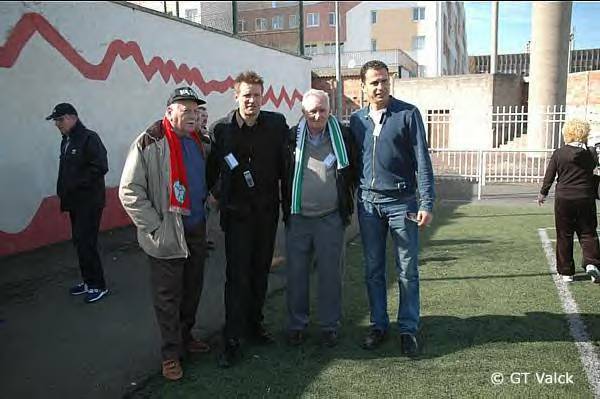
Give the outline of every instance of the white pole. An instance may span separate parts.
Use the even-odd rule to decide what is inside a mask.
[[[498,12],[499,6],[498,1],[493,1],[492,4],[491,32],[491,46],[490,69],[490,73],[493,74],[497,73],[498,39]]]

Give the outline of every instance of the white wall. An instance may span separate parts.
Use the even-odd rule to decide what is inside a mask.
[[[55,195],[60,136],[53,123],[43,120],[58,102],[71,102],[76,106],[83,123],[99,133],[108,149],[110,170],[106,179],[107,187],[117,187],[128,148],[133,139],[152,122],[162,117],[169,93],[176,87],[190,84],[208,103],[210,123],[235,107],[230,79],[243,70],[254,69],[265,78],[265,90],[272,87],[278,98],[283,87],[290,98],[296,89],[300,94],[311,87],[310,62],[304,59],[119,4],[104,2],[69,3],[65,2],[13,2],[0,4],[0,36],[5,49],[0,54],[1,143],[0,148],[0,232],[17,233],[27,227],[43,199]],[[300,117],[300,101],[295,98],[291,107],[284,101],[277,105],[270,101],[263,108],[282,112],[291,126]],[[158,72],[145,76],[141,70],[154,63],[169,62],[171,72],[163,76]],[[206,82],[224,82],[219,89],[214,88],[204,93],[198,86],[201,75]],[[103,61],[109,48],[120,52],[113,61]],[[33,29],[31,38],[15,29],[20,20],[20,28]],[[140,68],[130,54],[138,54],[137,48],[141,49]],[[100,65],[106,65],[106,76],[96,75]],[[193,69],[193,73],[184,71],[184,64]],[[8,59],[13,52],[16,56],[13,62]],[[184,77],[194,80],[187,83]]]
[[[395,80],[393,94],[397,98],[418,106],[425,122],[427,117],[427,110],[450,110],[450,118],[448,149],[463,150],[486,149],[491,147],[491,135],[490,114],[493,103],[493,77],[489,75],[463,75],[446,77],[421,79]]]

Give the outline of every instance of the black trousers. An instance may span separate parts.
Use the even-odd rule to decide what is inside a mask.
[[[191,330],[196,320],[196,315],[203,286],[204,268],[206,256],[205,227],[203,223],[194,235],[186,233],[186,242],[191,255],[187,258],[167,259],[160,259],[149,256],[151,288],[155,313],[162,337],[161,352],[163,360],[176,360],[185,356],[185,347],[192,338]]]
[[[227,260],[225,294],[226,320],[224,334],[227,339],[238,339],[259,326],[263,320],[263,310],[268,282],[268,276],[272,262],[279,212],[277,208],[273,210],[263,211],[257,211],[250,216],[242,219],[230,217],[225,230],[225,247]]]
[[[594,198],[573,200],[555,198],[555,223],[557,238],[556,252],[557,258],[557,270],[560,275],[574,275],[575,271],[573,256],[573,249],[574,235],[576,232],[583,254],[583,267],[590,264],[600,267],[600,249],[596,230],[597,226],[596,204]]]
[[[98,241],[98,235],[103,208],[89,207],[84,206],[69,211],[72,231],[72,239],[78,255],[79,265],[83,281],[91,288],[103,289],[106,287],[102,265],[97,245]]]

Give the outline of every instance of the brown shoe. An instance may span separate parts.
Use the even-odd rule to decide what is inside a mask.
[[[183,372],[179,360],[167,360],[162,362],[162,373],[165,378],[172,381],[177,381],[183,377]]]
[[[206,353],[210,351],[211,349],[208,343],[204,342],[205,341],[192,339],[187,343],[186,347],[187,351],[191,353]]]

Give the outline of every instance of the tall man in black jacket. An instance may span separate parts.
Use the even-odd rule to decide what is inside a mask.
[[[108,170],[107,152],[98,134],[86,128],[79,119],[77,112],[71,104],[65,103],[59,103],[45,120],[53,120],[62,136],[60,148],[60,159],[57,186],[57,193],[60,199],[61,211],[69,212],[72,230],[72,238],[77,251],[83,281],[70,289],[70,295],[79,295],[86,294],[85,303],[91,303],[99,300],[108,293],[105,281],[100,257],[97,246],[98,234],[102,212],[105,205],[105,187],[104,176]]]
[[[245,336],[258,343],[271,343],[273,339],[263,326],[263,310],[279,215],[280,194],[279,190],[283,169],[283,146],[288,129],[285,119],[281,114],[259,110],[262,104],[264,85],[262,78],[254,72],[248,71],[237,76],[234,85],[237,108],[215,123],[209,130],[213,136],[213,148],[208,160],[207,172],[208,186],[212,187],[218,179],[213,195],[219,201],[221,227],[225,233],[226,269],[225,301],[226,313],[226,322],[224,330],[225,349],[219,358],[219,366],[228,368],[239,354],[240,338]]]

